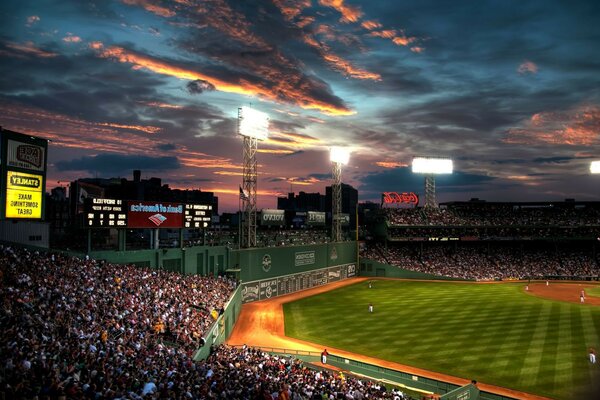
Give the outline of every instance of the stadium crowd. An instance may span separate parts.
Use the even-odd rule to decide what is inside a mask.
[[[565,227],[600,226],[600,210],[589,207],[582,208],[566,207],[521,207],[503,204],[497,205],[488,204],[480,207],[472,206],[461,206],[442,208],[392,208],[386,209],[386,216],[390,225],[445,226],[561,226]]]
[[[221,309],[232,293],[235,283],[223,278],[204,277],[69,257],[57,254],[47,255],[16,248],[0,246],[0,292],[2,296],[0,352],[1,365],[0,394],[7,399],[291,399],[403,399],[408,397],[372,382],[359,380],[330,372],[310,369],[297,360],[270,356],[257,350],[222,346],[214,349],[207,360],[196,362],[192,359],[194,352],[201,344],[201,337],[214,321],[211,311]]]
[[[553,277],[598,277],[600,270],[600,262],[589,252],[575,250],[537,249],[522,249],[518,247],[508,247],[492,246],[488,248],[465,246],[427,246],[421,247],[406,245],[391,245],[386,248],[380,244],[375,244],[365,248],[360,256],[405,269],[426,273],[464,279],[487,280],[540,278]]]

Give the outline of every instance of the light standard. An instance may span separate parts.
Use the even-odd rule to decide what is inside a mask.
[[[330,160],[332,163],[333,182],[332,189],[332,241],[337,242],[341,241],[341,211],[342,206],[341,204],[342,200],[341,191],[341,180],[342,166],[348,164],[350,153],[349,149],[341,147],[332,147],[330,150]]]
[[[241,247],[245,248],[256,247],[257,184],[257,167],[256,156],[258,140],[264,140],[268,138],[269,119],[268,115],[264,113],[248,107],[242,107],[238,109],[238,134],[243,136],[243,180],[240,189],[240,199],[243,203],[244,217],[241,222]]]

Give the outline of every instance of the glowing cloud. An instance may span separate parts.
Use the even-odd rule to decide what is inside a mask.
[[[509,129],[505,142],[519,144],[550,144],[573,145],[591,145],[599,142],[600,136],[600,107],[593,105],[588,106],[582,106],[563,112],[544,112],[535,114],[527,121],[523,123],[524,127]]]
[[[534,63],[530,61],[524,61],[517,69],[518,73],[522,75],[530,73],[531,74],[537,74],[538,70],[538,66]]]
[[[305,109],[315,109],[327,114],[338,115],[351,115],[356,113],[345,107],[319,100],[307,94],[309,90],[314,88],[308,87],[303,90],[294,85],[294,81],[280,81],[277,86],[271,88],[261,83],[252,83],[247,80],[240,79],[236,82],[230,82],[193,70],[173,65],[168,62],[153,57],[128,50],[122,47],[115,46],[107,47],[102,46],[100,42],[95,42],[94,48],[99,57],[116,60],[122,63],[132,64],[133,69],[145,69],[160,74],[187,80],[201,80],[207,82],[217,90],[230,93],[235,93],[250,96],[259,96],[277,102],[288,102]]]
[[[381,23],[378,22],[374,20],[366,20],[368,21],[363,21],[361,24],[362,27],[368,30],[371,30],[375,29],[380,28],[382,27]]]
[[[150,12],[156,15],[164,17],[172,17],[176,15],[175,12],[165,7],[161,6],[150,0],[120,0],[125,4],[133,6],[137,6],[141,7]]]
[[[395,161],[378,161],[380,162],[375,162],[375,165],[385,168],[391,168],[408,167],[408,164],[406,163]]]
[[[40,21],[40,17],[36,15],[32,15],[32,16],[27,17],[27,21],[26,26],[29,27],[35,24]]]
[[[344,4],[344,0],[319,0],[319,3],[323,6],[329,7],[334,9],[339,12],[342,16],[340,20],[341,22],[348,23],[356,22],[362,17],[363,13],[360,8],[347,5]]]
[[[29,41],[22,44],[9,42],[5,46],[19,53],[17,56],[27,55],[37,57],[45,58],[56,57],[58,54],[40,49],[36,47],[34,43]]]
[[[64,37],[62,40],[67,43],[78,43],[82,41],[82,40],[79,36],[75,36],[70,34],[67,35],[69,36]]]

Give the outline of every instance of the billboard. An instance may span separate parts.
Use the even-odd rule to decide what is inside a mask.
[[[91,199],[86,201],[85,212],[85,227],[96,228],[123,228],[127,227],[127,208],[122,200],[112,199]]]
[[[261,226],[281,226],[285,225],[285,210],[267,209],[263,209],[261,212]]]
[[[382,204],[395,204],[400,205],[404,204],[409,205],[413,205],[414,207],[418,206],[419,198],[417,194],[413,192],[404,192],[400,193],[396,192],[382,192]]]
[[[346,213],[340,213],[339,218],[341,226],[342,226],[346,227],[350,225],[350,215]],[[333,218],[335,219],[335,215]]]
[[[326,216],[325,212],[321,212],[309,211],[306,219],[307,225],[312,226],[325,226],[326,222]]]
[[[184,209],[185,209],[184,218],[184,228],[206,228],[210,226],[212,218],[212,205],[196,204],[185,204]]]
[[[128,228],[182,228],[184,225],[184,218],[183,205],[179,203],[153,202],[146,201],[128,201],[127,205],[128,223]]]
[[[6,218],[41,219],[42,215],[42,199],[44,192],[43,175],[25,173],[7,170],[6,191],[6,210],[5,214]]]
[[[45,148],[37,145],[25,143],[19,141],[8,139],[7,142],[7,150],[6,165],[9,167],[16,167],[34,171],[44,171],[45,163]]]

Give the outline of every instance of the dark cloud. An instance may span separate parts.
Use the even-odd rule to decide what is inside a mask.
[[[160,144],[155,147],[158,149],[164,151],[169,151],[174,150],[177,148],[174,144],[170,143],[166,143],[164,144]]]
[[[422,192],[424,185],[424,176],[412,173],[411,167],[399,167],[401,168],[388,169],[381,171],[364,174],[362,177],[362,184],[360,187],[361,198],[375,198],[385,191],[405,191]],[[462,192],[470,192],[477,191],[481,188],[495,181],[494,177],[483,175],[456,171],[450,175],[439,175],[435,177],[436,187],[437,193]]]
[[[215,86],[209,82],[205,80],[197,79],[198,80],[191,81],[186,84],[187,91],[191,94],[200,94],[206,91],[213,91],[215,90]]]
[[[128,173],[132,170],[137,169],[148,171],[160,171],[175,170],[181,168],[179,160],[175,157],[153,157],[133,155],[105,154],[101,154],[96,156],[84,157],[67,161],[60,161],[55,164],[59,171],[87,171],[91,173],[96,173],[105,176],[118,173]]]

